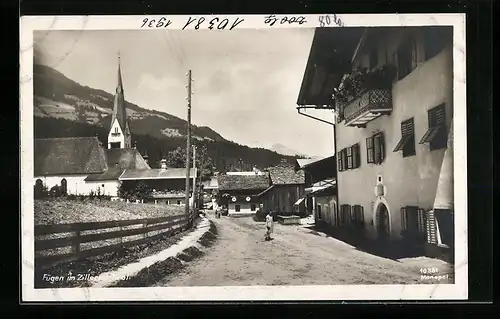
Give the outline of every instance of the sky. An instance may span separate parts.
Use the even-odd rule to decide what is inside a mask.
[[[193,78],[192,123],[199,126],[208,126],[229,140],[253,147],[271,148],[275,144],[281,144],[300,153],[311,156],[329,156],[333,154],[333,130],[331,126],[297,114],[296,104],[314,32],[312,28],[293,28],[268,30],[244,29],[229,31],[129,30],[52,31],[35,34],[36,62],[52,67],[78,83],[114,94],[117,81],[118,51],[120,56],[125,99],[143,108],[159,110],[186,119],[187,115],[187,71],[191,69]],[[331,120],[333,115],[326,110],[313,115]]]

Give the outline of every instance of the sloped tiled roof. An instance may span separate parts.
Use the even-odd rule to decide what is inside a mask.
[[[269,167],[269,174],[272,184],[277,185],[284,185],[301,184],[305,184],[305,176],[304,172],[300,170],[296,172],[294,167],[290,165],[277,165],[279,166]]]
[[[147,163],[137,149],[108,149],[105,150],[107,161],[107,165],[108,169],[104,173],[100,174],[93,174],[88,176],[85,180],[88,181],[113,180],[117,180],[120,175],[122,174],[125,169],[135,169],[139,170],[150,169],[149,165]]]
[[[219,190],[261,190],[266,189],[269,185],[269,178],[265,175],[222,175],[218,176]]]
[[[77,174],[90,174],[101,173],[107,170],[106,156],[103,148],[96,137],[71,137],[67,138],[34,139],[34,176],[54,175]]]
[[[186,168],[168,168],[166,169],[126,169],[119,178],[119,180],[130,180],[153,179],[179,179],[186,178]],[[196,169],[190,169],[190,177],[192,178],[196,176]]]

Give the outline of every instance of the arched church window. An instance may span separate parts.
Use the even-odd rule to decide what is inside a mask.
[[[67,195],[67,181],[64,177],[61,181],[61,192],[63,195]]]
[[[116,134],[117,132],[118,134],[118,128],[116,126],[114,130]]]

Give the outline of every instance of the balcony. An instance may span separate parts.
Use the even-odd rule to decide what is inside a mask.
[[[364,127],[369,122],[383,115],[389,115],[392,111],[392,102],[391,91],[388,89],[368,89],[363,92],[353,99],[343,105],[343,112],[346,126],[359,127]]]

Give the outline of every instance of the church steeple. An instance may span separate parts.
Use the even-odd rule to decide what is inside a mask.
[[[131,136],[127,117],[126,110],[123,86],[121,71],[120,53],[118,53],[118,61],[117,84],[114,101],[114,105],[111,124],[110,131],[108,137],[108,143],[109,148],[131,148]]]

